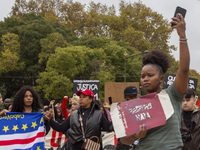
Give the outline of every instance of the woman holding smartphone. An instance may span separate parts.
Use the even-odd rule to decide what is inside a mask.
[[[177,30],[180,42],[180,59],[179,68],[174,83],[166,89],[164,89],[168,95],[174,109],[174,114],[167,120],[165,125],[154,128],[147,131],[144,124],[140,126],[140,130],[135,134],[121,138],[121,142],[128,145],[132,144],[135,140],[140,139],[140,142],[137,147],[138,150],[180,150],[183,145],[181,136],[180,131],[180,125],[181,107],[183,99],[187,89],[189,68],[190,59],[185,30],[186,28],[184,19],[182,15],[178,14],[180,19],[176,17],[172,18],[172,22],[170,23],[176,24],[172,28]],[[143,57],[143,66],[141,72],[141,84],[144,90],[145,90],[149,93],[154,93],[152,92],[160,93],[162,89],[161,85],[164,79],[164,74],[169,67],[169,63],[168,56],[160,51],[153,51]]]

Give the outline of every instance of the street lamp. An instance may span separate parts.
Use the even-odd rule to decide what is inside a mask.
[[[124,82],[126,82],[126,59],[129,58],[139,55],[144,54],[150,52],[147,50],[143,51],[145,52],[135,54],[130,56],[126,56],[128,57],[125,56],[125,73],[124,78]]]

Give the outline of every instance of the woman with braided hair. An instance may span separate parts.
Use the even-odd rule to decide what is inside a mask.
[[[140,139],[140,141],[137,147],[138,150],[179,150],[183,145],[180,132],[180,125],[181,107],[183,99],[187,89],[188,79],[189,65],[190,59],[186,36],[185,31],[185,22],[182,15],[178,13],[180,19],[176,17],[172,18],[172,22],[170,22],[175,24],[174,28],[176,29],[180,39],[180,60],[179,67],[174,83],[166,89],[164,89],[165,93],[169,96],[171,102],[174,109],[174,114],[167,120],[165,125],[150,129],[147,131],[144,124],[140,126],[140,130],[135,134],[121,138],[121,142],[128,145],[132,144],[135,140]],[[168,56],[161,51],[155,50],[148,54],[143,57],[143,64],[141,72],[141,77],[140,81],[143,88],[147,93],[154,93],[152,92],[160,93],[162,90],[162,84],[164,80],[164,74],[169,67],[169,61]]]

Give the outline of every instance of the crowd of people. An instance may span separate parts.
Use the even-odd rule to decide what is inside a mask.
[[[170,66],[168,56],[160,50],[154,50],[144,56],[141,73],[141,78],[140,82],[143,89],[148,93],[157,93],[164,92],[168,95],[173,107],[174,111],[173,115],[168,119],[164,125],[147,130],[145,124],[141,124],[137,133],[128,136],[122,137],[117,140],[117,145],[112,149],[123,150],[199,150],[200,146],[199,142],[200,138],[200,118],[199,120],[200,113],[199,109],[195,104],[195,94],[194,90],[188,88],[188,76],[190,59],[185,30],[186,30],[185,23],[183,16],[179,13],[179,17],[173,17],[171,23],[175,24],[172,28],[176,30],[180,39],[180,62],[178,71],[174,83],[166,89],[162,89],[162,84],[164,80],[164,74]],[[80,150],[85,149],[87,142],[93,143],[99,150],[102,150],[106,148],[102,145],[102,132],[114,132],[110,111],[110,104],[106,101],[103,105],[100,99],[95,101],[93,91],[86,89],[76,93],[77,96],[72,97],[64,96],[63,99],[62,104],[55,104],[55,100],[50,101],[50,105],[42,107],[39,95],[31,86],[23,86],[15,95],[12,103],[10,98],[6,98],[3,103],[2,95],[0,93],[0,106],[3,104],[4,109],[0,107],[0,115],[6,115],[6,112],[20,112],[24,113],[39,112],[44,113],[46,136],[51,129],[62,133],[67,139],[62,146],[62,149],[71,150]],[[133,86],[129,86],[124,89],[124,101],[135,100],[138,96],[138,92],[137,88]],[[53,149],[51,147],[46,147],[47,150]]]

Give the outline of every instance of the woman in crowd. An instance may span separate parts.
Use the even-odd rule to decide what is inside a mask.
[[[73,96],[71,99],[71,105],[70,114],[74,111],[78,109],[80,103],[80,99],[79,96]]]
[[[38,112],[42,112],[40,101],[40,99],[39,94],[30,86],[26,85],[24,86],[18,90],[19,91],[15,94],[12,106],[11,112],[21,112],[25,113]],[[4,109],[0,115],[5,115],[6,112],[8,112]]]
[[[174,83],[165,90],[169,97],[174,109],[174,114],[167,120],[165,125],[151,129],[150,128],[147,132],[144,124],[140,126],[140,130],[135,134],[125,137],[121,138],[121,142],[125,144],[132,144],[135,140],[140,139],[140,141],[137,147],[138,150],[179,150],[183,145],[180,132],[180,126],[181,106],[184,95],[187,89],[188,79],[189,65],[190,59],[185,30],[185,22],[183,16],[180,14],[178,14],[180,18],[175,17],[171,19],[174,21],[170,22],[176,25],[172,27],[177,30],[178,35],[180,39],[180,62],[179,67]],[[143,65],[141,73],[141,84],[144,90],[145,90],[149,93],[154,93],[152,92],[160,93],[162,89],[161,87],[164,79],[164,74],[167,70],[169,66],[168,56],[160,51],[153,51],[143,57]]]
[[[12,108],[11,112],[22,112],[26,113],[35,112],[41,112],[42,110],[42,108],[40,102],[40,98],[39,94],[30,86],[26,85],[21,88],[20,89],[16,94],[13,101]]]
[[[60,107],[56,107],[56,110],[58,115],[58,119],[59,121],[57,122],[61,122],[65,120],[64,116]]]
[[[80,106],[77,110],[72,112],[68,118],[62,123],[60,124],[56,122],[51,119],[47,118],[45,118],[49,120],[51,127],[55,130],[59,132],[63,132],[63,133],[67,131],[69,136],[70,136],[72,146],[72,150],[82,150],[82,146],[84,142],[84,140],[83,135],[80,118],[82,121],[83,129],[85,134],[85,138],[87,139],[92,137],[95,136],[99,139],[101,144],[101,129],[105,130],[106,131],[111,131],[111,124],[105,117],[97,104],[93,101],[94,97],[94,95],[92,91],[85,89],[87,90],[82,91],[78,91],[76,94],[81,97],[80,98]],[[95,138],[90,139],[96,142],[99,141]],[[47,116],[51,116],[51,114],[46,114]]]

